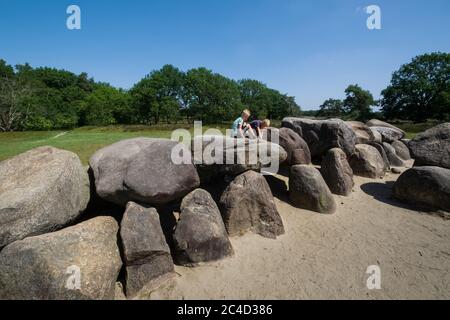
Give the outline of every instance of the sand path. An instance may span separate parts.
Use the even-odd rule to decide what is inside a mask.
[[[385,179],[375,180],[356,177],[354,191],[350,197],[335,197],[339,208],[334,215],[323,215],[295,208],[288,204],[285,193],[280,191],[276,195],[276,203],[285,225],[286,234],[273,241],[253,234],[231,239],[235,252],[232,258],[194,268],[176,267],[179,276],[176,281],[176,285],[158,298],[207,299],[450,299],[450,221],[438,216],[418,212],[390,198],[392,183],[399,175],[389,174]],[[369,276],[366,272],[369,265],[379,265],[381,272],[381,290],[368,290],[366,283]],[[282,190],[288,178],[277,176],[269,179],[273,190]]]

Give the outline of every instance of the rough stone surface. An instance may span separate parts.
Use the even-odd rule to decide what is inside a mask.
[[[389,162],[391,166],[400,167],[404,167],[406,166],[403,160],[398,157],[398,156],[395,149],[391,144],[384,142],[382,144],[385,151],[389,160]]]
[[[352,129],[347,126],[344,121],[339,119],[321,120],[315,120],[304,118],[284,118],[282,124],[284,126],[292,129],[299,134],[299,130],[294,128],[301,128],[302,133],[302,137],[307,143],[310,149],[311,155],[314,158],[322,157],[329,149],[336,148],[341,148],[347,155],[351,155],[354,151],[356,140],[356,136]]]
[[[402,139],[406,135],[401,131],[396,129],[385,127],[370,127],[380,133],[382,137],[382,141],[385,142],[392,143],[393,141]]]
[[[321,213],[334,213],[336,210],[336,205],[332,194],[326,183],[317,169],[311,166],[301,165],[291,166],[289,181],[289,189],[290,199],[293,205],[304,209]]]
[[[398,179],[394,185],[393,194],[397,199],[411,203],[416,204],[429,206],[433,208],[440,209],[450,212],[450,169],[447,169],[439,167],[426,166],[422,167],[415,167],[404,172]]]
[[[381,144],[383,141],[383,139],[381,135],[378,131],[373,128],[370,128],[371,132],[372,131],[374,138],[374,142],[377,143]]]
[[[356,144],[370,144],[370,143],[375,141],[375,137],[373,131],[365,124],[361,122],[355,121],[346,121],[345,123],[348,125],[351,130],[355,133],[356,137]]]
[[[383,159],[381,155],[376,148],[370,145],[360,144],[356,146],[355,153],[349,158],[349,163],[355,175],[370,178],[379,178],[385,176],[385,164]]]
[[[200,189],[196,189],[184,198],[181,205],[180,219],[177,223],[174,233],[174,237],[176,261],[181,264],[188,265],[194,265],[203,262],[219,260],[233,254],[233,250],[224,224],[219,209],[211,196],[207,191]]]
[[[311,156],[309,148],[307,144],[296,132],[289,128],[283,128],[285,127],[279,129],[275,128],[268,128],[263,131],[263,139],[264,139],[270,142],[278,143],[287,153],[287,158],[284,164],[289,166],[299,164],[311,164]],[[279,140],[274,140],[274,135],[278,135],[275,137]]]
[[[379,143],[373,142],[375,143],[371,143],[370,145],[377,149],[381,156],[382,156],[385,166],[385,171],[389,171],[390,169],[390,163],[388,157],[384,148],[382,144],[383,143]]]
[[[422,166],[438,166],[446,168],[450,168],[450,123],[444,123],[428,130],[420,134],[414,139],[410,141],[408,145],[413,159],[415,159],[415,165]]]
[[[391,146],[395,149],[396,155],[403,160],[405,160],[406,161],[411,159],[411,156],[408,148],[406,144],[403,142],[399,140],[395,140],[397,141],[392,142]]]
[[[120,141],[96,152],[90,159],[90,165],[94,174],[97,194],[103,199],[119,205],[124,206],[130,201],[134,201],[151,205],[158,205],[167,203],[180,198],[199,186],[200,181],[196,170],[193,164],[175,164],[171,158],[173,148],[180,148],[176,154],[184,154],[190,160],[190,153],[187,147],[176,142],[164,139],[139,138]]]
[[[132,297],[138,293],[147,284],[152,280],[157,278],[163,275],[174,271],[174,267],[169,247],[164,236],[161,226],[158,212],[153,208],[145,208],[133,202],[129,202],[122,220],[120,233],[123,247],[126,270],[126,291],[128,297]]]
[[[249,170],[259,171],[264,168],[272,167],[276,173],[279,167],[287,158],[287,153],[280,145],[263,140],[251,140],[237,139],[221,136],[211,136],[206,135],[195,137],[192,142],[191,149],[196,167],[200,176],[202,184],[207,184],[215,179],[226,175],[235,176]]]
[[[367,126],[372,127],[383,127],[393,129],[402,132],[404,136],[405,134],[405,132],[399,128],[393,125],[386,122],[381,121],[376,119],[372,119],[366,123]]]
[[[90,195],[89,177],[87,171],[82,165],[80,159],[74,153],[50,147],[39,147],[7,160],[0,162],[0,248],[12,242],[30,236],[37,235],[57,230],[73,221],[86,209]]]
[[[5,247],[0,253],[0,299],[51,300],[92,299],[114,299],[115,293],[115,284],[122,264],[117,243],[118,224],[112,217],[98,217],[56,232],[28,238],[13,243]]]
[[[347,156],[340,148],[335,148],[328,151],[322,161],[321,168],[321,172],[324,179],[332,193],[340,195],[347,196],[351,193],[354,185],[353,176],[353,172],[347,160]]]
[[[276,207],[272,193],[266,179],[259,173],[252,171],[247,171],[234,179],[229,185],[223,193],[220,200],[220,206],[225,225],[229,234],[233,236],[242,234],[250,230],[263,236],[269,238],[275,238],[284,233],[284,227],[280,216]]]

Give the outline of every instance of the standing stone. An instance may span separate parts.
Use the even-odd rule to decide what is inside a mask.
[[[4,161],[0,162],[0,248],[16,240],[57,230],[71,223],[86,209],[90,195],[89,177],[87,171],[82,165],[80,160],[76,154],[51,147],[39,147]]]
[[[383,142],[383,147],[386,153],[389,160],[391,166],[401,167],[405,167],[406,166],[403,160],[399,158],[394,147],[391,145],[385,142]]]
[[[183,154],[189,159],[191,158],[189,149],[185,146],[174,141],[164,139],[142,138],[136,138],[118,142],[97,151],[90,159],[90,164],[94,175],[97,194],[103,199],[125,207],[130,200],[150,205],[162,205],[181,198],[192,190],[199,186],[200,181],[193,163],[183,164],[174,163],[171,152],[178,149],[179,152],[173,152],[179,155]]]
[[[220,200],[220,206],[225,225],[229,234],[233,236],[242,234],[249,230],[268,238],[275,238],[284,233],[283,223],[276,207],[272,193],[266,179],[259,173],[252,171],[247,171],[234,179],[229,185],[223,193]]]
[[[365,124],[361,122],[357,121],[346,121],[347,126],[355,133],[356,137],[356,144],[370,144],[370,143],[375,141],[375,137],[373,131]]]
[[[321,170],[322,175],[332,193],[339,195],[348,196],[352,191],[354,185],[353,176],[353,172],[347,160],[347,156],[340,148],[335,148],[328,151],[328,152],[322,161]]]
[[[349,158],[349,163],[355,175],[374,179],[382,177],[385,175],[385,164],[383,159],[381,155],[376,148],[370,145],[360,144],[356,146],[355,153]]]
[[[383,127],[393,129],[397,131],[400,131],[404,136],[405,134],[405,132],[399,128],[393,125],[386,122],[381,121],[376,119],[372,119],[366,123],[367,126],[372,127]]]
[[[283,127],[287,127],[292,129],[299,134],[298,128],[301,127],[302,137],[307,143],[313,158],[318,158],[323,156],[328,150],[336,147],[342,149],[347,155],[351,155],[354,151],[356,140],[355,133],[341,119],[320,120],[316,120],[305,118],[285,118],[282,123]]]
[[[156,209],[143,207],[133,202],[129,202],[122,220],[120,233],[123,246],[126,269],[126,288],[127,296],[131,298],[135,295],[154,279],[174,271],[174,267],[169,248],[162,230],[158,213]]]
[[[180,218],[176,226],[174,233],[174,240],[176,253],[176,261],[181,264],[186,265],[194,265],[203,262],[214,261],[233,255],[233,250],[226,231],[219,209],[211,196],[207,191],[200,189],[196,189],[185,197],[181,204]]]
[[[420,166],[439,166],[445,168],[450,168],[450,123],[444,123],[428,130],[415,137],[408,145],[410,149],[412,158],[415,159],[415,165]]]
[[[378,131],[373,128],[370,128],[370,130],[371,130],[374,137],[374,141],[373,142],[380,144],[384,141],[381,140],[383,140],[381,135]]]
[[[440,209],[450,212],[450,169],[447,169],[439,167],[426,166],[424,167],[415,167],[404,172],[394,184],[393,193],[394,197],[402,201],[416,204],[429,206],[433,208]]]
[[[336,210],[336,205],[332,194],[326,183],[317,169],[311,166],[299,165],[291,167],[289,182],[289,189],[290,199],[293,205],[300,208],[321,213],[334,213]]]
[[[311,164],[311,156],[309,148],[306,142],[295,132],[291,129],[287,128],[266,128],[262,132],[263,139],[273,143],[278,141],[278,144],[285,150],[287,154],[287,160],[283,163],[287,165],[306,164]]]
[[[382,156],[385,166],[385,171],[389,171],[390,169],[390,163],[385,150],[383,146],[382,147],[382,143],[378,143],[374,142],[375,143],[371,143],[370,145],[377,149],[381,156]]]
[[[392,142],[391,146],[395,149],[396,155],[403,160],[405,160],[406,161],[411,159],[410,151],[405,143],[399,140],[395,140],[397,141]]]
[[[406,135],[401,131],[396,129],[385,127],[371,127],[372,129],[377,131],[381,136],[382,137],[382,141],[385,142],[392,143],[393,141],[402,139]]]
[[[116,281],[122,264],[117,241],[118,223],[111,217],[98,217],[56,232],[28,238],[14,242],[4,248],[0,253],[0,299],[39,300],[55,300],[114,299]]]

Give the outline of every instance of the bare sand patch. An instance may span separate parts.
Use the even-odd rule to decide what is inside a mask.
[[[348,197],[335,196],[338,208],[334,215],[323,215],[295,208],[288,203],[284,192],[280,191],[287,181],[286,177],[278,176],[270,178],[271,189],[276,191],[276,203],[283,220],[286,232],[276,240],[269,240],[255,234],[249,234],[231,239],[235,254],[232,258],[194,268],[176,267],[176,271],[179,275],[175,285],[158,293],[157,298],[206,299],[450,299],[450,220],[441,217],[420,212],[391,198],[391,188],[398,175],[390,174],[386,178],[377,180],[355,177],[354,192]],[[366,270],[369,265],[379,265],[381,270],[381,290],[369,290],[366,285],[367,277]]]

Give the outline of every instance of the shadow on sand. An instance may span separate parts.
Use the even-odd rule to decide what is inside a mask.
[[[393,181],[388,181],[386,182],[374,182],[366,183],[361,186],[362,191],[371,196],[375,199],[379,201],[396,207],[417,211],[418,208],[395,199],[392,194],[394,183]]]

